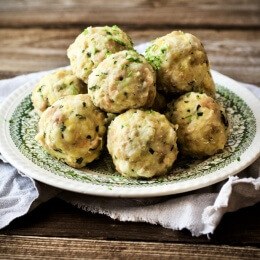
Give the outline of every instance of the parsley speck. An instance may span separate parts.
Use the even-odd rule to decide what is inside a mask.
[[[112,53],[109,51],[106,52],[106,57],[110,56]]]
[[[60,127],[60,128],[62,132],[65,131],[66,127],[64,124],[64,122]]]
[[[58,148],[55,148],[54,151],[61,153],[62,153],[62,150]]]
[[[127,44],[122,41],[114,37],[111,37],[112,40],[120,45],[125,46],[127,46],[125,45]]]
[[[151,109],[147,111],[148,113],[154,115],[155,113],[155,111]]]
[[[167,49],[165,48],[167,47],[163,47],[162,49],[161,47],[161,53],[164,54]]]
[[[86,119],[86,117],[81,115],[82,114],[76,114],[76,118],[77,116],[80,120],[85,119]]]
[[[95,85],[91,87],[90,86],[89,90],[95,90],[97,87],[97,85]]]
[[[118,26],[117,25],[113,25],[111,28],[113,29],[111,30],[117,30],[118,28]]]
[[[142,63],[142,62],[138,57],[128,56],[127,55],[126,60],[138,63]]]
[[[152,154],[154,154],[154,150],[151,148],[149,148],[149,152]]]

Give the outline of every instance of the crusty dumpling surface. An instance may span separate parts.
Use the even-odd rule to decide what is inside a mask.
[[[199,39],[191,34],[178,31],[174,31],[153,41],[151,46],[146,51],[146,59],[154,66],[157,71],[157,88],[166,92],[177,93],[184,93],[198,90],[203,91],[209,95],[215,96],[215,88],[214,83],[207,88],[203,88],[202,82],[206,76],[211,78],[211,76],[208,72],[210,69],[207,55],[202,44]]]
[[[167,118],[174,124],[180,125],[177,131],[179,149],[183,154],[199,158],[213,155],[223,149],[227,141],[229,130],[229,125],[224,108],[213,99],[205,94],[201,94],[192,92],[183,95],[168,105],[168,110],[166,114]]]
[[[39,123],[39,131],[35,139],[40,143],[47,152],[55,157],[73,167],[80,168],[96,159],[99,155],[103,145],[103,138],[106,132],[105,123],[105,114],[94,106],[90,98],[87,94],[72,96],[67,96],[57,101],[50,107],[42,113]]]
[[[67,55],[70,60],[71,67],[76,76],[83,80],[86,84],[89,75],[95,67],[107,57],[113,53],[120,51],[129,49],[133,49],[133,44],[130,37],[124,32],[116,26],[109,27],[108,25],[103,27],[89,27],[84,30],[75,40],[69,47],[67,51]]]
[[[40,115],[44,110],[50,106],[59,99],[65,96],[70,95],[74,95],[87,93],[87,88],[86,84],[79,79],[73,74],[71,70],[60,70],[55,72],[54,72],[43,77],[34,88],[31,98],[36,112]]]
[[[151,110],[146,111],[135,109],[131,109],[115,118],[109,126],[107,141],[107,146],[116,168],[118,172],[127,177],[140,178],[148,178],[165,174],[172,166],[177,157],[178,151],[176,143],[176,137],[175,126],[168,121],[165,116]]]
[[[151,65],[147,62],[143,56],[132,50],[128,51],[125,50],[111,55],[99,64],[97,68],[93,70],[93,71],[89,77],[88,86],[88,92],[94,104],[98,107],[107,112],[114,113],[119,113],[131,108],[150,107],[153,103],[156,93],[155,81],[156,79],[154,70]]]

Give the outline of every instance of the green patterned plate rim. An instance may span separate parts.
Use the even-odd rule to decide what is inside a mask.
[[[145,197],[160,196],[185,192],[201,188],[221,181],[241,171],[257,159],[260,153],[260,102],[252,93],[233,80],[215,71],[211,71],[217,88],[217,99],[226,109],[231,125],[231,133],[224,151],[204,160],[196,160],[178,159],[174,166],[168,175],[147,180],[127,179],[116,172],[109,154],[105,150],[100,158],[83,169],[75,169],[55,159],[44,151],[35,140],[39,118],[34,111],[30,98],[31,93],[36,81],[31,81],[14,91],[5,101],[0,109],[0,131],[1,135],[0,142],[0,152],[12,165],[27,175],[41,182],[63,189],[86,194],[116,197]]]

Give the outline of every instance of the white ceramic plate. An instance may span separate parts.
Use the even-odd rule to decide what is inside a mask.
[[[44,151],[34,139],[37,129],[38,116],[34,112],[30,97],[35,81],[31,81],[14,91],[5,101],[0,109],[0,152],[12,165],[27,175],[41,182],[63,189],[81,193],[104,196],[121,197],[146,197],[159,196],[180,193],[197,189],[219,182],[241,171],[253,162],[260,155],[260,102],[253,94],[233,80],[212,70],[213,77],[217,87],[217,99],[225,107],[231,123],[231,133],[227,144],[223,152],[202,161],[192,161],[178,160],[175,164],[169,175],[149,180],[135,180],[124,178],[115,171],[111,158],[105,151],[98,161],[92,163],[82,170],[72,168],[53,158]]]

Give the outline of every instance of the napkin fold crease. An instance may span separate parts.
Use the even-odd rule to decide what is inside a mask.
[[[0,228],[7,226],[12,220],[23,215],[27,213],[31,207],[34,201],[36,201],[39,196],[39,193],[34,181],[22,174],[18,172],[15,168],[10,165],[6,163],[0,163],[0,177],[1,181],[0,182]]]
[[[212,234],[226,212],[232,212],[244,207],[253,205],[260,201],[260,178],[240,178],[231,176],[225,184],[225,181],[220,184],[213,185],[214,192],[208,193],[209,188],[205,188],[200,190],[179,195],[175,195],[158,198],[134,199],[109,198],[90,196],[86,196],[69,192],[60,193],[58,197],[63,200],[83,210],[95,213],[103,214],[120,221],[145,222],[152,224],[159,224],[164,227],[174,230],[179,230],[186,229],[190,230],[193,236],[197,236],[205,234]],[[260,165],[260,159],[256,164]],[[244,176],[248,175],[246,172]]]

